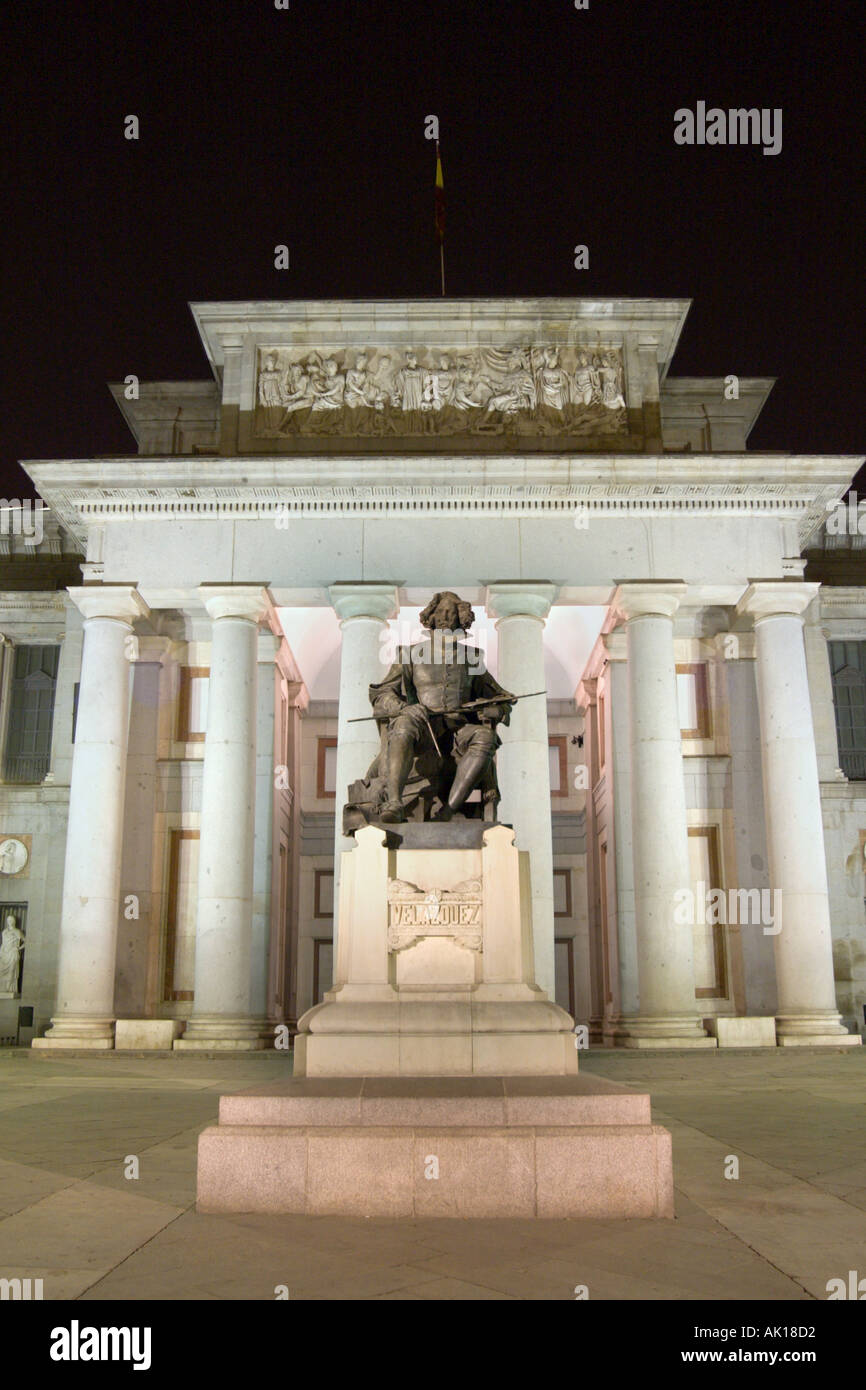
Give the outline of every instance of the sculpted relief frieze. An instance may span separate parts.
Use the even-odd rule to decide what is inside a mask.
[[[304,435],[372,436],[485,434],[578,435],[614,434],[627,429],[622,360],[619,348],[533,346],[505,350],[487,346],[456,352],[421,348],[317,351],[286,348],[262,350],[259,355],[256,400],[256,435],[271,438]]]

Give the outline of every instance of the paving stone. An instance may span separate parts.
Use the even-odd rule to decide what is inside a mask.
[[[674,1221],[401,1219],[197,1214],[193,1207],[197,1133],[216,1121],[219,1096],[286,1077],[286,1060],[43,1058],[34,1063],[20,1056],[0,1069],[0,1274],[43,1279],[45,1299],[273,1300],[275,1284],[287,1284],[292,1299],[405,1301],[574,1300],[574,1285],[587,1284],[592,1300],[803,1300],[826,1297],[826,1281],[855,1268],[866,1274],[866,1055],[853,1053],[630,1055],[592,1050],[582,1062],[584,1072],[651,1092],[654,1122],[673,1131],[676,1214]],[[140,1160],[139,1180],[124,1179],[123,1159],[133,1152]],[[739,1179],[723,1177],[728,1154],[740,1158]]]

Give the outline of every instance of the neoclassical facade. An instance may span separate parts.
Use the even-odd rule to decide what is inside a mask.
[[[139,447],[133,456],[23,463],[47,509],[40,538],[8,536],[0,563],[0,631],[3,641],[0,911],[14,926],[1,948],[0,1035],[16,1034],[19,1007],[32,1008],[34,1046],[80,1049],[135,1045],[210,1050],[269,1047],[331,985],[346,791],[369,767],[379,744],[367,697],[435,590],[455,590],[479,615],[471,636],[497,680],[512,692],[547,691],[515,708],[498,756],[500,814],[530,857],[535,979],[598,1043],[639,1048],[859,1043],[866,999],[866,591],[856,508],[847,543],[830,545],[825,524],[861,459],[747,452],[747,435],[773,383],[763,379],[692,379],[668,375],[688,301],[522,299],[203,304],[192,306],[212,375],[208,381],[111,387]]]

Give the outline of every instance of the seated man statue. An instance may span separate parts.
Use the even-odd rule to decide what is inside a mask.
[[[515,697],[503,689],[484,668],[481,652],[458,641],[476,619],[471,606],[449,590],[435,594],[419,619],[432,636],[400,650],[384,681],[370,686],[370,700],[380,728],[380,751],[364,779],[351,785],[344,815],[344,830],[349,835],[366,822],[399,823],[410,814],[420,819],[449,820],[477,787],[481,791],[482,813],[494,814],[499,797],[493,757],[500,744],[495,725],[508,722]]]

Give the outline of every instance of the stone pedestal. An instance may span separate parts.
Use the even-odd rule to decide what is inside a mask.
[[[776,1047],[776,1031],[775,1018],[771,1016],[748,1016],[742,1017],[718,1016],[707,1021],[708,1030],[717,1039],[719,1048],[747,1047]]]
[[[671,1135],[651,1122],[649,1097],[599,1078],[582,1077],[478,1077],[443,1079],[405,1078],[289,1080],[221,1098],[219,1124],[205,1130],[199,1138],[197,1206],[200,1212],[255,1212],[402,1218],[599,1218],[673,1217]]]
[[[185,1025],[183,1021],[172,1019],[117,1019],[115,1027],[115,1049],[119,1051],[171,1051],[175,1040],[181,1036]]]
[[[578,1070],[572,1019],[534,983],[529,855],[515,848],[512,828],[459,819],[448,824],[392,827],[369,826],[357,832],[355,849],[344,854],[335,988],[301,1018],[294,1051],[296,1076],[360,1076],[567,1075]]]

